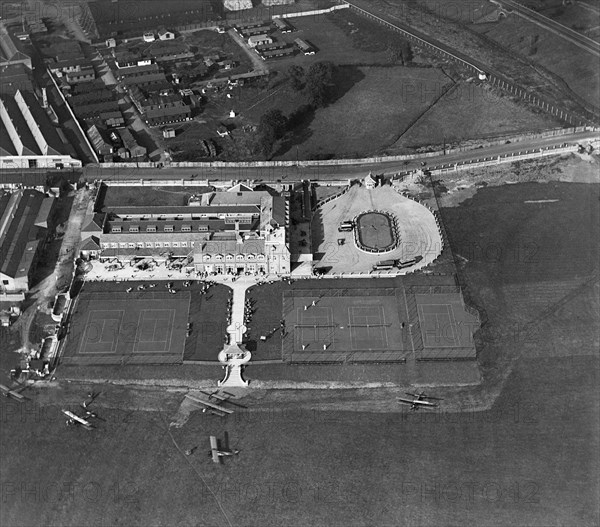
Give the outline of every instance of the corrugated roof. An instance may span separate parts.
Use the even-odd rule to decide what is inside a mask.
[[[35,223],[38,219],[38,212],[42,204],[44,197],[42,193],[31,189],[27,189],[13,193],[4,208],[0,222],[0,268],[0,272],[15,278],[27,274],[37,247],[36,237],[38,233]]]
[[[189,106],[185,105],[153,109],[149,109],[144,111],[144,117],[148,119],[155,119],[159,118],[176,116],[181,115],[190,115],[191,113]]]
[[[33,135],[26,122],[24,117],[21,112],[14,97],[2,96],[1,98],[7,112],[8,116],[20,137],[20,139],[23,145],[23,151],[21,155],[40,155],[42,154]]]
[[[8,132],[2,121],[0,119],[0,156],[14,156],[18,154],[8,134]]]
[[[46,112],[41,106],[39,102],[33,93],[23,91],[21,93],[39,129],[48,145],[49,149],[46,155],[50,155],[64,153],[64,146],[58,134],[56,129],[50,120]]]
[[[45,196],[43,199],[39,209],[36,217],[35,224],[37,227],[48,228],[48,219],[49,217],[55,202],[54,198]]]

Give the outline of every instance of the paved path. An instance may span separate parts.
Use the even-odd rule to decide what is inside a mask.
[[[253,65],[253,72],[268,73],[268,68],[265,64],[263,60],[251,49],[248,46],[244,41],[237,33],[233,28],[228,31],[229,36],[242,48],[247,55],[251,61]]]

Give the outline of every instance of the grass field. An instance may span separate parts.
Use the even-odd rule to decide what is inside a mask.
[[[534,113],[518,102],[491,92],[484,88],[464,82],[461,82],[443,96],[386,151],[393,153],[406,148],[413,148],[426,145],[439,145],[445,142],[457,142],[485,138],[526,131],[539,131],[560,126],[560,122],[540,113]]]
[[[360,242],[365,246],[369,248],[382,250],[394,245],[395,239],[394,229],[391,217],[386,214],[378,213],[367,213],[357,218],[357,230]]]
[[[0,438],[4,458],[1,483],[7,500],[0,512],[3,525],[150,525],[227,525],[227,520],[242,525],[289,526],[322,525],[340,526],[393,525],[425,526],[454,525],[593,525],[597,519],[594,512],[598,441],[593,439],[598,418],[594,406],[598,362],[588,357],[571,361],[549,360],[523,361],[507,383],[506,393],[490,412],[447,415],[395,414],[303,410],[290,405],[274,405],[267,411],[235,414],[225,422],[196,411],[182,429],[168,428],[178,404],[173,395],[142,392],[135,398],[110,393],[114,388],[107,387],[101,397],[124,410],[95,407],[105,420],[94,433],[65,427],[59,405],[45,405],[24,413],[3,398],[0,409],[6,421],[16,425],[1,427]],[[232,447],[242,450],[240,455],[217,467],[206,454],[209,434],[221,437],[228,430]],[[161,411],[143,411],[152,396]],[[31,492],[38,487],[40,498],[32,501]],[[195,454],[185,457],[184,450],[197,447]]]
[[[451,82],[439,69],[395,67],[391,68],[361,67],[357,69],[346,69],[346,73],[355,77],[349,86],[335,102],[324,108],[317,110],[305,133],[301,137],[302,141],[298,146],[302,158],[324,157],[337,155],[343,157],[364,156],[381,150],[395,143],[402,134],[432,103],[440,95],[442,87]],[[283,159],[295,158],[296,150],[291,148],[286,154],[277,157]]]

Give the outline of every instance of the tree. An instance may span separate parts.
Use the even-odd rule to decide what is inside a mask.
[[[304,81],[305,71],[301,66],[293,65],[288,69],[288,76],[290,80],[291,85],[294,90],[299,91],[304,87]]]
[[[272,109],[263,114],[258,125],[257,130],[255,146],[256,152],[268,157],[270,154],[276,141],[284,135],[287,129],[288,121],[281,111],[277,109]]]
[[[260,120],[258,129],[260,134],[269,131],[275,139],[281,138],[285,133],[287,129],[287,119],[279,109],[272,109],[263,114]]]
[[[326,61],[322,61],[313,64],[309,69],[306,75],[306,79],[305,88],[311,104],[316,107],[324,106],[331,99],[331,92],[333,75],[335,67],[332,62]]]

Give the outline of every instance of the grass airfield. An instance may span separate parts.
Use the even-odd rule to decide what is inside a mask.
[[[97,410],[104,419],[93,432],[65,427],[60,407],[74,407],[84,398],[89,387],[73,383],[31,393],[32,403],[18,406],[10,400],[0,399],[0,447],[4,455],[0,469],[3,501],[0,513],[1,525],[111,526],[116,525],[253,525],[267,526],[460,525],[487,526],[521,525],[572,526],[597,525],[599,396],[598,390],[600,363],[597,352],[598,284],[592,278],[598,270],[598,185],[548,183],[481,188],[471,199],[441,211],[455,250],[467,259],[460,271],[471,300],[485,311],[487,323],[477,337],[485,385],[454,390],[452,398],[441,389],[429,390],[446,397],[444,404],[465,401],[465,412],[366,413],[370,390],[353,391],[357,406],[335,406],[334,395],[316,391],[311,404],[305,390],[303,404],[298,404],[288,391],[258,393],[250,411],[238,411],[226,420],[194,411],[183,428],[170,427],[184,393],[149,388],[133,390],[101,383]],[[218,467],[207,456],[209,434],[222,435],[229,431],[231,446],[242,452]],[[469,402],[500,393],[489,411],[471,411]],[[504,249],[501,259],[476,248],[494,242]],[[535,241],[535,257],[514,250]],[[196,446],[197,450],[189,457],[183,452]]]
[[[122,525],[228,525],[225,514],[232,524],[273,526],[338,525],[592,525],[596,489],[591,485],[598,444],[593,438],[597,420],[598,359],[521,360],[509,379],[503,395],[490,412],[442,415],[315,412],[290,408],[232,416],[228,422],[196,411],[182,429],[168,427],[176,402],[171,398],[161,411],[120,411],[97,408],[108,421],[92,432],[66,427],[57,406],[44,406],[40,412],[15,417],[4,399],[0,402],[4,423],[1,434],[3,503],[1,519],[3,525],[87,525],[91,526]],[[208,435],[229,432],[232,446],[242,452],[219,467],[208,458]],[[196,446],[197,450],[189,457],[183,452]]]

